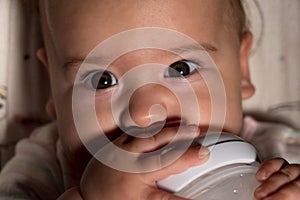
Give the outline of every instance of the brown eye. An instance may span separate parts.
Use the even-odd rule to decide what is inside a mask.
[[[93,72],[87,75],[87,76],[85,79],[85,81],[88,85],[89,86],[94,89],[106,89],[113,86],[117,84],[117,79],[111,72],[105,71],[96,71],[98,72]]]
[[[196,64],[192,62],[186,60],[182,60],[171,64],[167,69],[167,71],[165,73],[165,77],[180,77],[187,76],[194,72],[197,68]]]

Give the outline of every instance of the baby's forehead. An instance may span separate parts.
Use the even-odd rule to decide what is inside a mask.
[[[229,28],[222,31],[228,25],[229,17],[228,6],[232,6],[227,2],[239,0],[191,0],[187,1],[179,0],[154,0],[134,1],[130,0],[129,3],[125,0],[88,0],[84,1],[80,0],[67,1],[51,0],[40,0],[41,4],[41,13],[43,30],[46,46],[54,46],[57,55],[62,56],[69,54],[73,56],[77,54],[86,55],[99,43],[109,37],[119,33],[133,28],[150,27],[160,27],[175,30],[199,39],[200,35],[211,35],[211,39],[216,34],[220,33],[227,30],[233,32],[237,29]],[[219,32],[215,29],[217,25]]]
[[[155,3],[157,11],[159,9],[160,17],[163,18],[168,16],[168,10],[173,10],[175,6],[173,5],[178,5],[183,9],[188,8],[189,4],[193,4],[203,5],[198,7],[199,9],[199,17],[201,17],[201,13],[203,8],[208,9],[215,7],[224,8],[217,11],[220,12],[226,12],[227,16],[231,16],[232,21],[236,22],[238,24],[243,24],[245,16],[243,6],[241,0],[209,0],[211,1],[203,0],[191,0],[187,1],[179,0],[145,0],[143,1],[135,0],[87,0],[83,1],[79,0],[66,1],[52,0],[38,0],[41,13],[47,13],[48,17],[51,15],[51,17],[58,16],[65,16],[60,14],[61,13],[75,12],[77,16],[85,15],[89,15],[91,11],[95,8],[99,8],[104,7],[107,11],[113,10],[119,7],[119,15],[128,11],[128,10],[132,11],[133,10],[138,11],[142,4],[144,7],[151,4]],[[149,13],[158,14],[153,12],[153,10],[149,9]],[[163,6],[164,4],[168,4],[168,7],[164,7]],[[181,17],[179,12],[177,15]],[[162,7],[164,8],[164,10],[159,8]],[[108,17],[107,20],[111,20]],[[197,8],[197,5],[194,7]],[[165,3],[170,2],[172,3]]]

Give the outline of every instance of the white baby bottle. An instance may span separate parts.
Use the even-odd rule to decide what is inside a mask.
[[[234,135],[224,133],[220,134],[209,134],[202,138],[196,139],[196,145],[200,145],[208,147],[211,153],[208,161],[201,165],[193,167],[182,173],[171,176],[156,183],[159,188],[172,192],[179,196],[195,200],[254,200],[254,192],[259,184],[255,177],[256,172],[259,166],[259,161],[258,156],[254,147],[240,138]]]

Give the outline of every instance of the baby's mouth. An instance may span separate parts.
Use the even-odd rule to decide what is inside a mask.
[[[120,127],[108,133],[106,131],[106,135],[111,142],[113,142],[120,137],[124,137],[124,133],[127,136],[124,142],[126,144],[130,143],[130,142],[136,138],[139,138],[144,139],[153,137],[157,135],[158,134],[165,134],[164,131],[171,132],[169,131],[174,131],[174,136],[172,137],[177,139],[175,140],[178,142],[188,140],[186,139],[191,140],[190,136],[189,135],[191,134],[184,132],[183,134],[182,130],[192,126],[194,127],[198,127],[199,129],[199,125],[194,124],[190,123],[186,120],[183,120],[179,118],[170,118],[164,121],[158,121],[147,126],[143,127],[134,125],[125,127]],[[199,132],[203,133],[201,127]],[[187,136],[183,135],[187,134]],[[179,137],[176,136],[178,135]]]

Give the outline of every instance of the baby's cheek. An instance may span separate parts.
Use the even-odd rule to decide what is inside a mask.
[[[197,99],[199,109],[200,117],[200,127],[203,128],[207,128],[211,125],[211,117],[218,113],[212,113],[212,102],[213,100],[211,96],[207,86],[204,84],[197,84],[192,86],[195,92]]]
[[[204,127],[208,127],[220,129],[224,131],[239,134],[241,129],[242,121],[242,114],[240,93],[236,89],[230,88],[224,86],[220,86],[220,88],[213,88],[217,86],[212,84],[208,87],[205,83],[205,85],[201,84],[201,85],[194,86],[194,90],[196,93],[199,106],[200,110],[200,126]],[[221,91],[220,93],[216,93],[212,90]],[[237,92],[232,92],[235,90]]]
[[[235,134],[240,134],[241,129],[242,125],[242,119],[243,115],[240,101],[236,100],[236,101],[233,100],[229,101],[228,99],[227,104],[226,113],[225,126],[225,127],[227,131]]]
[[[111,137],[109,135],[110,133],[108,132],[111,132],[117,129],[118,127],[116,123],[116,120],[118,120],[113,118],[116,117],[116,118],[119,116],[114,116],[113,113],[111,105],[111,103],[103,103],[103,100],[102,103],[97,103],[96,101],[95,108],[98,123],[101,128],[103,132],[103,133],[107,135],[107,137]]]

